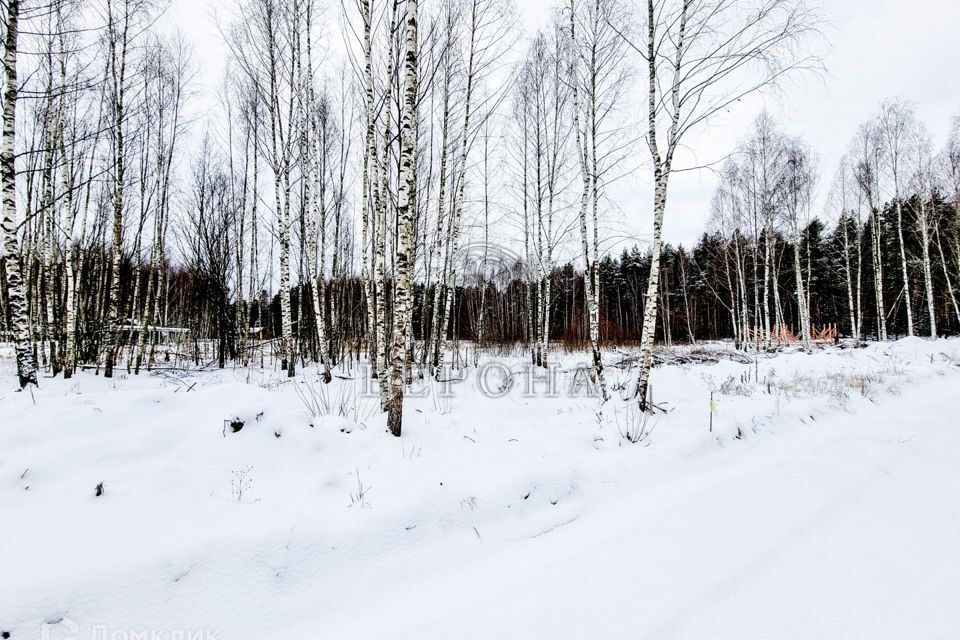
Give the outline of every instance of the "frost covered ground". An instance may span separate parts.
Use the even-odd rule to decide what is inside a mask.
[[[747,364],[723,358],[719,362],[663,365],[653,374],[654,400],[664,411],[647,423],[618,398],[600,408],[575,367],[585,355],[561,354],[554,385],[532,380],[520,358],[483,357],[461,383],[425,384],[420,397],[408,400],[403,439],[392,439],[360,372],[344,370],[325,388],[312,370],[290,382],[271,370],[178,371],[103,379],[86,370],[72,380],[44,379],[33,393],[0,392],[0,629],[14,638],[447,638],[960,638],[960,396],[960,341],[910,339],[884,345],[775,354]],[[13,387],[12,362],[0,357],[0,380]],[[632,373],[609,367],[613,384],[625,384]],[[716,403],[710,432],[710,391]],[[610,352],[608,366],[625,357]]]

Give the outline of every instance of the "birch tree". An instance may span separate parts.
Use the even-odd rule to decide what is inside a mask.
[[[377,361],[376,308],[373,287],[373,278],[370,265],[372,253],[371,209],[376,209],[373,196],[374,167],[376,163],[375,136],[375,107],[374,84],[372,61],[372,39],[373,17],[371,0],[358,0],[362,24],[363,85],[364,93],[364,113],[365,119],[361,187],[361,228],[362,237],[361,244],[362,260],[361,275],[364,291],[367,321],[366,331],[367,345],[372,372],[376,375]]]
[[[541,31],[530,45],[528,55],[523,64],[517,107],[526,110],[521,117],[524,154],[523,162],[525,249],[531,274],[530,311],[532,362],[538,366],[548,367],[551,310],[554,292],[552,285],[555,253],[568,227],[561,217],[564,191],[568,181],[569,161],[569,140],[572,124],[568,111],[572,103],[570,87],[570,28],[558,17],[549,30]]]
[[[624,45],[609,22],[625,17],[617,4],[609,0],[587,0],[582,10],[585,32],[582,41],[577,36],[578,10],[574,0],[570,0],[570,65],[573,123],[576,150],[582,183],[579,219],[580,223],[581,249],[584,262],[584,295],[594,375],[599,384],[604,401],[608,398],[604,374],[599,332],[599,272],[597,265],[599,258],[599,200],[603,170],[602,164],[626,145],[618,144],[619,150],[601,152],[604,122],[617,106],[627,76],[622,64]],[[582,85],[584,95],[584,121],[581,126],[580,90]],[[580,70],[581,64],[585,67],[582,76]],[[592,239],[588,228],[592,226]]]
[[[663,221],[667,203],[668,188],[678,146],[705,121],[752,93],[773,86],[793,71],[818,68],[819,62],[806,48],[807,41],[818,32],[819,16],[802,0],[646,0],[643,45],[630,44],[643,58],[647,68],[647,141],[653,172],[653,205],[652,262],[645,300],[639,371],[632,391],[643,409],[649,409],[648,394],[657,316]]]
[[[165,262],[165,240],[167,232],[174,156],[178,141],[184,126],[182,113],[190,65],[189,52],[181,39],[169,43],[155,42],[144,70],[148,77],[148,101],[145,108],[156,110],[153,157],[150,163],[156,183],[156,205],[154,211],[154,224],[145,298],[145,310],[142,319],[134,367],[134,372],[139,373],[145,355],[149,328],[156,320],[160,307],[161,278],[166,278],[162,272]]]
[[[896,214],[896,227],[907,324],[907,335],[912,337],[914,333],[914,321],[911,290],[904,234],[903,213],[903,193],[902,193],[904,166],[909,150],[908,146],[915,134],[916,123],[911,105],[901,100],[887,100],[882,104],[876,126],[884,148],[884,157]]]
[[[756,255],[758,254],[761,238],[763,243],[763,276],[762,295],[758,307],[763,313],[763,341],[770,347],[774,329],[779,323],[779,305],[775,305],[773,316],[770,309],[771,294],[776,294],[775,263],[776,232],[781,213],[779,209],[784,196],[784,181],[788,163],[786,139],[776,126],[769,113],[764,111],[755,119],[754,132],[742,148],[747,159],[741,173],[749,194],[749,206],[753,220]]]
[[[745,276],[741,249],[739,220],[742,207],[736,188],[739,181],[737,175],[738,169],[735,162],[728,160],[722,169],[720,183],[713,196],[709,226],[715,229],[724,241],[723,252],[723,270],[729,295],[729,303],[725,305],[730,313],[735,346],[741,349],[749,334],[748,306],[747,302]]]
[[[862,199],[856,185],[854,171],[848,155],[844,155],[841,159],[829,200],[832,208],[838,211],[837,222],[841,235],[848,311],[852,336],[855,344],[859,344],[861,340],[862,309],[862,223],[860,214]]]
[[[946,143],[938,158],[939,175],[945,191],[953,200],[952,225],[949,214],[942,218],[938,218],[934,234],[945,282],[957,322],[960,324],[960,308],[954,286],[954,281],[951,272],[960,279],[960,116],[956,116]],[[949,237],[952,229],[955,244],[954,249],[953,270],[949,263],[948,256],[950,252]],[[948,237],[948,248],[944,250],[942,237],[945,233]]]
[[[432,356],[434,375],[438,375],[446,338],[450,330],[456,279],[463,275],[459,271],[463,223],[467,197],[467,185],[471,177],[470,152],[485,123],[509,86],[487,87],[488,91],[480,92],[498,68],[512,41],[513,6],[506,0],[466,0],[459,11],[463,22],[460,40],[463,70],[463,92],[459,102],[462,106],[462,122],[457,124],[456,153],[451,165],[450,208],[444,231],[444,254],[442,272],[435,290],[434,314],[441,314],[434,322],[438,329],[433,333]]]
[[[435,231],[432,250],[428,256],[427,273],[427,287],[433,283],[432,305],[429,316],[424,309],[424,329],[429,325],[429,333],[424,331],[423,367],[430,359],[430,367],[435,370],[439,367],[442,344],[440,330],[443,313],[446,280],[448,268],[445,237],[449,237],[450,229],[447,201],[451,147],[450,140],[450,129],[453,73],[457,18],[452,1],[447,1],[442,8],[443,43],[439,61],[442,66],[440,141],[438,149],[439,161]]]
[[[274,0],[262,2],[249,2],[240,7],[240,16],[227,39],[233,60],[258,94],[258,103],[263,106],[267,122],[260,130],[261,136],[258,142],[273,176],[273,204],[279,250],[279,292],[281,311],[281,366],[291,378],[295,373],[296,352],[293,333],[290,289],[291,213],[296,165],[294,142],[299,139],[300,132],[295,119],[297,102],[303,88],[298,72],[302,52],[298,45],[302,27],[302,4],[297,0],[289,4]]]
[[[443,278],[441,303],[437,303],[434,313],[439,314],[438,329],[435,334],[434,355],[434,364],[435,376],[439,375],[439,367],[444,344],[448,330],[453,299],[455,273],[453,262],[459,250],[466,184],[467,161],[471,143],[471,118],[473,114],[473,101],[475,85],[477,80],[477,54],[483,43],[482,39],[493,18],[493,3],[488,0],[470,0],[467,10],[466,47],[466,61],[463,123],[459,145],[460,153],[456,166],[456,173],[453,179],[454,189],[452,206],[446,240],[445,272]]]
[[[932,142],[922,127],[918,124],[913,131],[909,146],[912,158],[909,163],[911,174],[910,183],[913,189],[916,206],[916,226],[920,238],[924,280],[924,290],[929,320],[929,336],[934,340],[937,336],[936,309],[934,295],[933,271],[930,252],[931,246],[931,207],[935,206],[934,165]]]
[[[887,341],[887,323],[883,281],[882,205],[880,201],[880,174],[884,156],[884,152],[878,132],[873,123],[868,122],[860,126],[852,144],[851,157],[856,182],[868,211],[871,236],[871,255],[872,259],[876,325],[876,335],[878,340]]]
[[[37,374],[32,352],[24,287],[20,263],[20,249],[17,235],[18,227],[16,220],[16,169],[15,165],[17,100],[19,87],[17,69],[20,12],[20,0],[7,0],[4,48],[3,136],[0,146],[0,181],[2,185],[2,193],[4,248],[8,304],[12,320],[19,384],[21,389],[30,384],[37,385]]]
[[[107,331],[106,357],[104,377],[112,377],[118,348],[120,326],[120,284],[123,243],[125,184],[127,161],[125,143],[125,132],[127,116],[126,102],[128,58],[131,30],[135,28],[132,24],[136,7],[128,0],[119,0],[119,8],[116,0],[106,0],[107,26],[106,32],[108,73],[113,120],[111,130],[113,145],[112,151],[113,209],[113,237],[109,294],[109,321]]]
[[[793,262],[796,285],[796,295],[801,327],[801,338],[808,347],[811,342],[811,322],[803,271],[801,264],[801,249],[804,231],[809,223],[814,187],[816,178],[810,151],[802,141],[795,139],[788,142],[786,149],[786,165],[784,191],[784,209],[793,246]]]
[[[403,108],[401,118],[400,141],[400,183],[397,206],[398,242],[395,262],[394,324],[390,378],[391,389],[388,419],[388,426],[393,436],[400,437],[402,426],[403,394],[403,373],[408,335],[407,315],[413,302],[412,267],[412,255],[414,238],[413,217],[416,205],[416,174],[414,164],[416,160],[417,142],[415,135],[417,112],[418,49],[417,0],[407,0],[405,20],[406,32],[406,49],[404,59]]]

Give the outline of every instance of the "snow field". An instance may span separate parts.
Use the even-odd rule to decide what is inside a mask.
[[[484,395],[475,369],[443,399],[437,384],[407,403],[403,439],[386,434],[377,399],[365,396],[363,375],[344,370],[325,388],[311,369],[290,382],[269,370],[225,370],[117,377],[110,381],[83,371],[72,380],[42,379],[39,391],[0,394],[0,628],[15,638],[91,637],[92,631],[209,633],[223,638],[392,637],[582,637],[957,637],[960,621],[943,608],[960,572],[960,559],[943,555],[960,536],[960,515],[955,498],[960,442],[951,409],[960,370],[960,341],[911,339],[865,348],[783,352],[747,365],[734,362],[662,366],[653,373],[654,400],[665,409],[645,443],[632,445],[617,430],[632,419],[619,393],[600,412],[598,399],[568,392],[586,355],[559,355],[557,395],[524,393],[525,364],[516,359],[492,359],[515,373],[514,387],[501,398]],[[622,356],[607,354],[611,385],[625,385],[632,374],[612,367]],[[890,578],[919,572],[928,580],[913,588]],[[711,389],[717,407],[709,432]],[[229,422],[239,418],[245,425],[234,434]],[[818,607],[798,614],[801,602]]]

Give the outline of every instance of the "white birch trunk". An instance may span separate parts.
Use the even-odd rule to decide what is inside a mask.
[[[364,53],[365,130],[362,173],[361,219],[362,229],[361,248],[362,260],[361,275],[366,300],[367,340],[367,349],[371,367],[371,373],[375,378],[377,373],[376,340],[376,303],[370,266],[372,243],[372,235],[370,213],[372,197],[371,191],[373,178],[372,165],[376,162],[375,149],[374,93],[372,63],[372,13],[370,0],[362,0],[361,7],[364,35],[363,45]]]
[[[413,219],[416,203],[416,174],[414,169],[417,147],[416,134],[416,114],[418,48],[417,35],[417,0],[407,0],[406,13],[406,46],[403,97],[400,132],[400,180],[398,196],[398,242],[395,260],[395,278],[393,340],[391,352],[390,393],[388,424],[391,434],[397,437],[401,435],[404,390],[403,371],[405,360],[407,333],[409,326],[407,317],[413,301],[412,278],[412,263],[414,238]]]
[[[17,66],[20,0],[8,0],[6,28],[4,47],[4,110],[2,143],[0,147],[0,181],[2,185],[2,199],[3,215],[2,224],[9,308],[14,336],[18,379],[21,390],[29,384],[37,385],[36,369],[32,354],[29,329],[29,321],[20,264],[20,251],[17,234],[16,213],[16,177],[15,166],[16,104],[18,91]]]
[[[872,252],[874,272],[874,283],[877,319],[878,340],[887,341],[887,327],[885,311],[883,284],[882,243],[880,216],[878,209],[871,204],[872,244]]]
[[[125,107],[125,82],[127,59],[127,29],[129,25],[129,9],[126,5],[123,25],[119,35],[120,50],[117,52],[118,39],[112,7],[108,9],[110,49],[110,72],[112,81],[114,118],[113,127],[114,144],[113,151],[114,174],[113,213],[113,240],[111,256],[111,275],[109,291],[109,317],[107,329],[106,359],[104,376],[108,378],[112,377],[119,344],[120,306],[120,271],[122,259],[124,193],[125,185],[125,150],[124,123],[126,114]]]
[[[854,294],[854,281],[852,271],[849,234],[847,218],[841,215],[840,223],[842,226],[844,259],[848,302],[848,307],[853,338],[855,343],[860,343],[860,338],[859,325],[856,310]]]
[[[926,299],[930,319],[929,321],[930,337],[934,339],[937,337],[936,312],[934,298],[930,250],[929,224],[925,194],[921,193],[919,200],[919,216],[918,223],[920,227],[922,246],[922,252],[924,271],[924,279]]]
[[[449,326],[454,294],[452,290],[456,276],[453,264],[459,251],[460,230],[465,194],[467,160],[470,143],[470,122],[471,118],[474,77],[474,60],[478,25],[477,0],[471,2],[471,20],[469,28],[469,49],[466,73],[466,87],[464,107],[464,122],[461,141],[461,151],[454,184],[456,188],[451,218],[447,254],[447,276],[444,288],[446,293],[441,324],[437,335],[439,340],[445,341]],[[439,375],[439,367],[435,365],[435,376]]]
[[[897,194],[896,198],[897,228],[904,298],[907,318],[907,335],[911,338],[914,334],[914,323],[912,303],[912,299],[903,232],[903,227],[902,204],[899,195],[899,185],[896,189]],[[894,171],[894,180],[898,184],[898,178],[896,168]]]
[[[651,270],[647,288],[641,337],[639,370],[633,393],[643,411],[652,409],[649,403],[649,383],[653,360],[653,348],[656,329],[658,295],[660,278],[660,260],[662,249],[662,228],[667,196],[667,190],[673,156],[676,146],[680,115],[680,76],[679,71],[684,50],[684,39],[690,1],[685,0],[679,19],[679,29],[676,44],[676,57],[673,63],[674,77],[671,89],[672,116],[665,157],[661,157],[657,137],[658,78],[656,44],[656,21],[654,0],[648,0],[647,62],[648,66],[648,142],[654,167],[653,239],[651,251]]]
[[[584,285],[585,307],[589,329],[589,340],[591,345],[593,373],[598,384],[604,401],[609,398],[605,382],[602,358],[599,342],[599,313],[597,301],[597,246],[596,227],[597,223],[596,206],[596,190],[593,182],[597,179],[595,146],[593,155],[594,164],[592,173],[588,167],[588,145],[581,135],[580,122],[578,58],[576,32],[575,6],[574,0],[570,0],[569,6],[570,16],[570,78],[573,102],[572,106],[576,148],[579,161],[582,181],[581,199],[579,216],[582,254],[584,262]],[[587,209],[591,195],[593,199],[594,252],[591,256],[587,220]],[[597,97],[591,94],[590,98],[593,104]],[[592,139],[595,145],[595,122]],[[590,71],[595,74],[595,68]]]
[[[810,318],[806,295],[803,280],[801,265],[799,241],[793,246],[794,260],[794,265],[796,284],[796,291],[801,327],[801,338],[804,344],[809,348],[811,341]]]
[[[947,287],[948,293],[958,324],[960,324],[960,305],[958,302],[950,275],[950,271],[947,262],[940,237],[939,229],[935,229],[935,234],[945,280]]]

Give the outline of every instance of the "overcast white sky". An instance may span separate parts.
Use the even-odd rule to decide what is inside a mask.
[[[838,162],[857,126],[871,115],[885,97],[901,96],[914,101],[918,117],[925,123],[938,149],[945,141],[952,117],[960,113],[957,66],[960,59],[960,3],[956,0],[826,0],[821,9],[831,26],[825,32],[831,47],[826,55],[827,77],[799,79],[786,87],[779,99],[758,97],[744,102],[724,118],[713,121],[687,144],[701,162],[713,161],[730,152],[738,140],[745,135],[754,116],[765,103],[787,133],[803,136],[821,158],[821,192],[827,191]],[[232,0],[174,0],[168,18],[180,28],[194,47],[200,70],[198,90],[210,101],[216,83],[222,76],[223,48],[213,15],[232,7]],[[716,179],[710,170],[675,175],[671,182],[664,237],[670,242],[690,244],[703,232]],[[626,219],[624,226],[641,239],[651,232],[650,172],[642,170],[611,192]],[[551,0],[517,0],[520,22],[527,37],[546,22]],[[331,19],[329,38],[339,40],[339,21]],[[339,0],[330,0],[331,14],[339,11]]]

